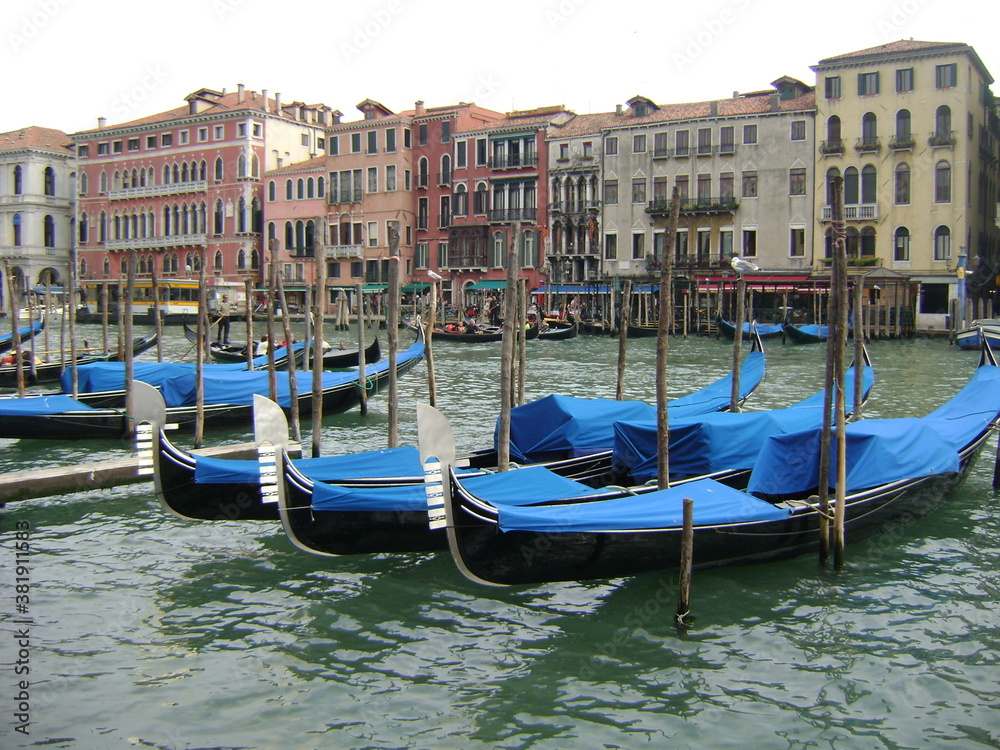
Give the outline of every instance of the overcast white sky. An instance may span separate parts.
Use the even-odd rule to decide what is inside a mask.
[[[471,0],[173,0],[164,4],[129,0],[5,0],[0,25],[1,133],[32,124],[72,132],[93,128],[101,115],[114,124],[182,105],[184,95],[203,87],[234,90],[239,82],[256,91],[280,92],[284,101],[321,102],[344,112],[347,121],[360,117],[355,104],[372,97],[394,111],[411,108],[418,98],[433,107],[467,100],[502,112],[560,103],[579,113],[610,111],[638,93],[660,103],[706,100],[764,88],[783,74],[815,84],[810,66],[823,58],[903,38],[971,44],[994,76],[1000,76],[1000,7],[996,0],[837,0],[830,2],[775,0],[505,0],[489,3]]]

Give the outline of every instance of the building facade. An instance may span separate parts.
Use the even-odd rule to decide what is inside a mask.
[[[849,264],[882,266],[908,276],[919,285],[917,329],[943,329],[954,324],[955,304],[961,285],[974,299],[995,298],[1000,264],[1000,230],[996,223],[999,180],[997,103],[989,88],[994,81],[973,49],[967,45],[904,40],[820,60],[813,68],[817,76],[817,167],[813,189],[821,258],[830,257],[833,239],[831,186],[835,177],[842,177]],[[968,274],[958,270],[968,257]]]
[[[74,200],[76,189],[76,161],[71,137],[59,130],[36,127],[28,127],[0,135],[0,256],[4,261],[4,267],[0,267],[0,309],[8,313],[24,304],[23,293],[37,285],[63,286],[69,278],[69,267],[74,231]],[[11,299],[8,269],[15,286],[15,298]]]

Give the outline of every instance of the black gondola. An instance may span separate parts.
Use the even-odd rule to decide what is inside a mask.
[[[71,366],[69,362],[35,362],[33,366],[26,362],[22,367],[25,385],[54,382],[59,381],[64,371]],[[106,354],[82,354],[78,356],[76,361],[78,365],[82,365],[97,362],[119,361],[119,354],[116,348]],[[145,336],[134,338],[132,349],[133,355],[139,355],[156,345],[157,337],[156,332]],[[5,365],[0,367],[0,386],[7,387],[17,387],[17,365]]]

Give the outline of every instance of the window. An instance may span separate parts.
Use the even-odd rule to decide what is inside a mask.
[[[677,188],[678,195],[681,202],[687,202],[690,193],[689,188],[689,179],[688,175],[677,175],[675,179],[675,185]]]
[[[97,148],[97,153],[100,157],[100,155],[107,155],[109,152],[109,148],[108,143],[98,143]],[[163,145],[168,145],[165,141]]]
[[[721,229],[719,233],[719,255],[720,259],[729,259],[733,254],[733,229]]]
[[[404,148],[408,149],[412,147],[412,134],[411,129],[405,127],[403,131],[404,139]]]
[[[790,246],[789,255],[793,258],[800,258],[805,256],[805,228],[799,227],[792,227],[790,230]]]
[[[155,149],[157,146],[157,136],[151,135],[152,136],[147,136],[146,141],[146,149]]]
[[[667,193],[667,178],[662,176],[653,178],[653,193],[652,197],[655,204],[662,206],[666,206],[668,200]]]
[[[870,73],[858,73],[858,96],[873,96],[879,93],[879,72],[872,72]]]
[[[582,154],[583,158],[588,159],[593,158],[594,155],[593,150],[593,143],[589,141],[587,142],[583,142],[582,147]]]
[[[744,171],[742,174],[742,197],[749,198],[757,197],[757,171]]]
[[[896,117],[895,139],[897,143],[908,143],[912,141],[912,135],[911,116],[909,110],[903,109],[897,112]]]
[[[952,133],[951,109],[946,105],[939,106],[935,113],[935,136],[939,138],[950,138]]]
[[[720,198],[724,201],[731,201],[734,197],[734,173],[730,172],[720,173],[719,181],[720,187]]]
[[[569,144],[563,143],[559,145],[559,151],[558,160],[564,161],[569,159]]]
[[[385,181],[386,179],[385,190],[388,192],[397,191],[397,169],[395,165],[387,165],[385,168]]]
[[[378,167],[369,167],[367,170],[367,191],[369,194],[378,192]]]
[[[77,154],[78,158],[83,159],[88,157],[89,147],[87,144],[79,144],[77,147]]]
[[[310,144],[310,136],[308,132],[300,134],[300,142],[301,146],[308,148]]]
[[[743,143],[747,145],[757,144],[757,124],[751,125],[743,125]]]
[[[710,154],[712,151],[712,132],[710,128],[700,128],[697,133],[698,137],[698,154]]]
[[[644,258],[644,243],[645,235],[642,233],[634,233],[632,236],[632,260],[639,260]]]
[[[896,205],[906,205],[910,203],[910,169],[906,163],[897,165],[894,176],[894,200]]]
[[[878,144],[877,125],[877,118],[874,113],[868,112],[863,115],[862,122],[862,145],[871,146]]]
[[[617,260],[617,234],[613,233],[607,233],[605,236],[604,248],[605,252],[604,257],[608,260]]]
[[[222,140],[224,137],[224,125],[215,125],[213,128],[213,140]]]
[[[735,130],[733,126],[725,126],[720,129],[720,153],[729,154],[734,153],[735,149],[734,144],[734,132]]]
[[[618,204],[618,179],[613,179],[611,180],[605,180],[604,187],[604,204]]]
[[[789,193],[794,196],[806,194],[806,168],[791,168],[789,175],[790,180],[789,187]]]
[[[81,172],[80,176],[79,187],[79,195],[87,195],[89,192],[89,178],[86,172]]]
[[[829,76],[824,79],[825,98],[828,100],[840,99],[842,95],[841,88],[841,80],[840,76]]]
[[[743,238],[742,255],[745,257],[756,257],[757,253],[757,229],[743,229]]]
[[[699,174],[697,177],[697,197],[698,203],[704,205],[711,201],[711,174]]]
[[[476,166],[485,166],[488,162],[488,144],[487,139],[482,138],[478,138],[475,143],[476,151]]]
[[[685,130],[675,132],[675,156],[688,156],[690,152],[689,145],[689,131]]]
[[[165,147],[172,146],[172,133],[166,133],[162,134],[160,138],[161,146]]]
[[[487,213],[489,200],[489,195],[487,187],[485,183],[478,183],[475,189],[474,196],[474,213],[481,215]]]
[[[914,87],[914,68],[896,69],[896,93],[905,93],[913,91]]]
[[[184,131],[180,131],[179,136],[179,141],[180,145],[188,145],[190,141],[189,138],[189,131],[185,130]]]
[[[112,141],[112,154],[122,154],[122,143],[119,139],[119,141]]]
[[[329,135],[327,142],[327,153],[330,155],[339,155],[339,136],[335,135]]]
[[[273,180],[268,182],[268,202],[274,202],[276,199],[276,184]]]
[[[408,191],[412,189],[412,174],[411,170],[407,169],[404,172],[404,190]]]
[[[396,150],[396,132],[395,128],[388,128],[385,132],[385,151],[388,153],[394,153]]]
[[[378,243],[378,225],[376,221],[369,221],[367,225],[368,247],[377,247]]]
[[[19,247],[23,245],[22,224],[22,218],[20,214],[15,213],[12,218],[13,240],[13,245]]]
[[[935,168],[935,203],[949,203],[951,200],[951,171],[950,164],[946,162],[939,162]]]
[[[952,88],[957,87],[957,64],[953,63],[951,64],[939,65],[935,67],[935,85],[937,89]]]
[[[206,142],[208,139],[208,127],[202,127],[197,129],[197,136],[198,142]]]
[[[56,196],[55,171],[52,167],[46,167],[43,174],[44,182],[44,195],[49,196]]]
[[[361,133],[350,133],[351,141],[351,153],[361,153]]]
[[[129,138],[127,144],[128,151],[132,152],[139,151],[140,147],[140,138]]]
[[[877,201],[877,171],[875,167],[869,164],[863,167],[861,171],[861,204],[875,204]]]
[[[428,137],[428,127],[426,123],[418,125],[418,145],[427,145]]]
[[[23,168],[19,165],[16,165],[13,171],[13,195],[22,195],[24,191],[23,184]]]
[[[790,139],[793,141],[798,141],[805,140],[806,136],[806,122],[802,120],[796,120],[791,122],[791,126]]]
[[[894,235],[894,250],[893,261],[910,261],[910,236],[907,227],[898,227]]]
[[[442,122],[442,129],[441,142],[444,143],[449,142],[451,137],[451,122],[447,120]]]
[[[367,144],[366,147],[366,153],[370,155],[377,153],[377,131],[371,130],[366,133]]]
[[[946,226],[940,226],[936,228],[934,236],[934,260],[939,261],[946,261],[951,259],[951,236],[950,229]]]
[[[659,157],[664,157],[668,156],[668,133],[664,132],[654,133],[654,141],[653,154],[654,158]]]
[[[646,182],[645,178],[634,178],[632,181],[632,203],[645,203],[646,199]]]
[[[646,149],[646,136],[643,134],[633,136],[633,153],[645,153]]]
[[[858,170],[854,167],[848,167],[844,173],[844,177],[843,188],[844,196],[843,200],[845,205],[856,205],[859,201],[859,175]]]
[[[608,137],[605,142],[605,155],[618,155],[618,137]]]

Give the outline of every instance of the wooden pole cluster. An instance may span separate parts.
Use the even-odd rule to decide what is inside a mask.
[[[657,440],[658,452],[658,487],[662,489],[669,486],[669,425],[667,403],[668,389],[667,366],[668,338],[669,327],[673,321],[674,311],[672,281],[673,260],[671,250],[673,246],[679,220],[679,209],[680,201],[679,188],[675,185],[665,234],[664,255],[661,266],[659,297],[659,316],[656,361]]]
[[[504,301],[504,320],[501,357],[500,388],[501,403],[498,430],[498,471],[508,471],[510,461],[510,424],[513,392],[513,359],[516,340],[518,315],[517,308],[517,251],[516,240],[508,243],[506,263],[507,283]],[[520,224],[515,222],[514,237],[520,236]]]
[[[325,257],[329,228],[328,222],[322,218],[323,236],[322,243],[315,251],[315,285],[313,305],[313,351],[312,374],[311,456],[317,457],[321,456],[322,408],[323,393],[322,384],[323,367],[321,351],[324,339],[324,321],[326,294],[326,261]]]

